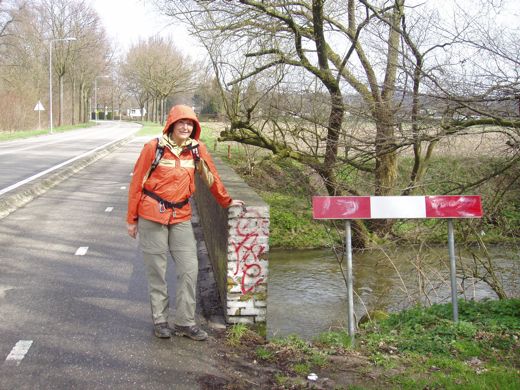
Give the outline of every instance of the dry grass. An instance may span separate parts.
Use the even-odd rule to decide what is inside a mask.
[[[435,148],[435,155],[445,157],[503,157],[512,152],[511,148],[506,145],[506,142],[509,138],[498,129],[491,126],[476,127],[471,129],[471,133],[451,136],[445,138],[438,142]],[[348,134],[346,141],[365,149],[370,150],[375,136],[375,127],[371,124],[358,122],[349,124],[347,128]],[[210,131],[211,138],[218,138],[221,132],[229,125],[222,122],[203,122],[201,126]],[[291,146],[300,148],[303,151],[310,150],[303,140],[296,137],[287,137],[287,140]],[[412,156],[412,150],[411,146],[400,150],[400,154],[404,156]],[[316,139],[316,135],[312,130],[301,134],[312,139]],[[402,139],[410,137],[408,130],[404,129],[402,133],[396,135]],[[343,136],[340,140],[340,150],[345,147],[345,139]],[[325,133],[323,130],[318,136],[324,139]],[[322,140],[319,150],[324,149],[324,143]],[[437,129],[431,129],[429,133],[434,134]],[[231,142],[232,146],[237,143]],[[309,144],[314,145],[313,141]]]

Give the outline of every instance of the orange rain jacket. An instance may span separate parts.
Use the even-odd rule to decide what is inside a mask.
[[[178,157],[168,146],[164,146],[164,154],[154,171],[150,174],[150,169],[155,156],[158,140],[154,139],[145,144],[135,165],[129,190],[127,220],[128,224],[136,224],[139,217],[166,225],[191,220],[191,204],[187,203],[182,208],[166,209],[161,209],[159,202],[143,193],[143,188],[153,192],[161,198],[169,202],[176,203],[181,202],[190,197],[195,192],[195,165],[192,152],[188,150],[182,151]],[[194,112],[189,106],[178,105],[171,108],[163,133],[167,135],[172,124],[181,119],[191,119],[194,123],[194,130],[188,142],[199,145],[200,160],[199,169],[203,163],[213,177],[213,182],[209,189],[219,204],[226,209],[232,201],[219,176],[205,145],[199,141],[201,129],[200,124]]]

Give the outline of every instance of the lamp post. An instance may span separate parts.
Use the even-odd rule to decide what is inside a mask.
[[[110,76],[104,75],[100,75],[95,77],[95,88],[94,86],[95,92],[94,100],[95,112],[95,121],[99,120],[98,119],[97,101],[97,78],[106,78]]]
[[[52,97],[52,46],[53,42],[60,41],[74,41],[77,39],[74,37],[68,37],[64,38],[60,38],[50,39],[49,44],[49,113],[50,131],[51,135],[53,132],[53,120]]]

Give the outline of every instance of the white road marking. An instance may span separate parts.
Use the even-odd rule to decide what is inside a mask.
[[[128,187],[125,186],[120,187],[121,190],[124,190]]]
[[[75,255],[80,256],[82,256],[86,254],[88,250],[89,247],[79,247],[75,253]]]
[[[107,207],[105,210],[105,212],[112,212],[114,208],[115,207]]]
[[[6,359],[6,362],[11,361],[17,362],[18,365],[23,359],[27,353],[33,342],[32,340],[19,340],[15,345],[10,352]]]
[[[7,285],[0,285],[0,299],[5,298],[6,296],[7,291],[14,289],[14,287]]]

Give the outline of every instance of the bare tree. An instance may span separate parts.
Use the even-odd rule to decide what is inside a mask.
[[[338,147],[346,111],[345,97],[346,85],[358,93],[367,107],[370,118],[375,124],[375,131],[372,145],[374,149],[374,165],[363,164],[360,168],[373,171],[375,178],[375,193],[381,195],[389,194],[394,190],[396,173],[396,155],[394,94],[396,86],[400,40],[398,27],[404,14],[404,0],[381,3],[383,7],[374,7],[364,1],[349,0],[345,3],[335,3],[319,0],[295,3],[285,1],[279,2],[243,0],[231,4],[225,1],[193,2],[160,1],[164,11],[171,15],[183,15],[191,23],[191,27],[203,41],[233,44],[247,57],[251,59],[249,69],[237,78],[224,81],[231,84],[250,78],[275,67],[291,67],[305,72],[318,80],[328,95],[329,114],[325,123],[319,123],[324,129],[325,146],[314,158],[308,155],[301,156],[316,169],[323,178],[329,194],[338,194],[336,175]],[[251,116],[252,110],[246,111],[242,117],[231,118],[231,128],[225,137],[242,143],[257,138],[273,151],[287,150],[286,146],[261,139]],[[386,45],[383,56],[379,50],[369,50],[375,35]],[[363,33],[369,38],[365,45],[360,38]]]
[[[32,127],[36,124],[33,120],[32,109],[34,105],[42,96],[46,90],[45,76],[46,72],[45,50],[36,31],[33,22],[34,18],[29,6],[23,7],[9,8],[11,22],[7,25],[3,35],[0,39],[0,105],[4,108],[0,117],[0,128],[12,130],[27,127]]]
[[[150,97],[152,98],[154,119],[163,122],[165,118],[165,100],[170,96],[195,89],[194,77],[196,73],[190,61],[177,50],[171,39],[159,37],[152,37],[131,47],[122,66],[123,74],[127,81],[128,88],[139,103],[142,113],[146,100]]]
[[[86,121],[85,114],[87,111],[88,101],[86,92],[92,92],[90,87],[94,82],[94,77],[107,73],[111,65],[113,55],[113,51],[110,47],[106,39],[106,33],[97,14],[88,3],[82,1],[75,4],[73,18],[71,25],[71,34],[76,39],[70,63],[70,69],[69,76],[72,94],[71,99],[71,120],[73,125],[75,121],[75,102],[78,101],[78,117],[80,122]],[[77,100],[75,96],[77,90]]]
[[[473,182],[455,183],[446,192],[463,193],[496,176],[518,163],[520,157],[514,147],[520,140],[518,115],[515,106],[519,92],[518,57],[518,39],[514,39],[513,29],[506,29],[498,24],[488,23],[498,19],[494,13],[501,9],[483,1],[484,8],[476,7],[470,16],[463,5],[454,11],[456,23],[449,24],[436,18],[427,22],[431,24],[425,29],[425,19],[419,15],[413,15],[408,19],[402,18],[401,35],[404,42],[403,69],[411,81],[412,89],[403,88],[411,101],[410,108],[403,113],[403,123],[409,123],[411,134],[405,136],[413,145],[414,165],[410,175],[410,181],[403,193],[408,194],[419,189],[435,147],[449,139],[467,139],[480,134],[483,140],[492,140],[498,145],[503,142],[505,162],[492,172],[476,177]],[[436,31],[435,42],[426,36],[431,30]],[[442,31],[442,42],[438,37]]]
[[[493,20],[490,14],[497,7],[486,2],[472,2],[472,15],[462,12],[469,7],[456,8],[453,19],[441,17],[436,3],[432,7],[403,0],[350,0],[343,2],[316,0],[299,2],[242,0],[238,1],[189,1],[155,0],[164,13],[183,20],[206,47],[222,89],[231,125],[221,138],[266,148],[278,155],[296,159],[313,168],[323,178],[328,194],[369,192],[376,195],[407,194],[420,191],[429,162],[439,144],[469,134],[503,134],[511,145],[518,145],[518,120],[508,106],[518,103],[518,33],[511,29],[493,32],[493,23],[476,22]],[[408,185],[404,188],[397,186],[397,157],[411,150],[416,160],[408,174]],[[352,185],[337,176],[361,175],[364,181],[371,177],[372,187]],[[474,182],[452,187],[449,191],[459,193],[470,189],[484,178],[480,177]],[[250,83],[255,83],[262,92],[253,100],[247,92]],[[505,168],[517,161],[514,153]]]
[[[34,126],[35,115],[32,109],[37,101],[41,99],[46,106],[44,98],[48,96],[49,70],[49,47],[52,43],[52,58],[53,70],[57,72],[60,93],[59,116],[60,124],[64,119],[64,101],[70,101],[70,121],[75,124],[76,118],[81,122],[88,120],[87,113],[88,99],[95,76],[106,70],[111,59],[111,52],[98,16],[85,1],[28,0],[17,2],[18,6],[9,8],[11,21],[6,27],[4,36],[0,38],[0,81],[0,104],[17,108],[8,110],[13,117],[0,116],[1,128],[6,128],[4,121],[9,128],[30,128]],[[59,39],[72,37],[77,39],[73,42],[64,42]],[[64,90],[64,84],[71,87]]]
[[[63,40],[67,38],[75,38],[73,35],[73,21],[77,12],[76,3],[65,0],[42,0],[38,7],[40,15],[40,20],[43,21],[44,30],[50,32],[47,38],[53,54],[52,66],[53,64],[53,71],[58,77],[59,104],[58,107],[58,127],[63,123],[63,89],[64,77],[71,64],[75,48],[75,43]]]
[[[0,47],[6,42],[2,42],[1,38],[11,35],[8,29],[11,24],[17,20],[17,15],[26,8],[29,3],[29,0],[0,0]]]

